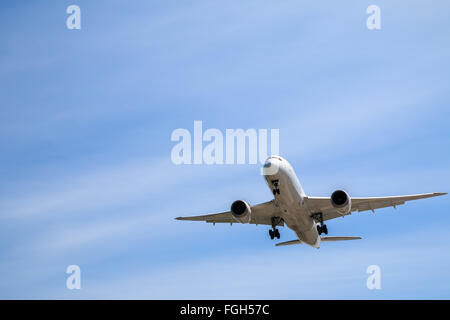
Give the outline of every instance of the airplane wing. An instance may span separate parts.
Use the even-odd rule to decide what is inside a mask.
[[[273,200],[268,202],[262,203],[251,207],[251,217],[250,224],[272,225],[272,217],[279,217],[281,214],[278,208],[274,204]],[[234,219],[231,212],[229,211],[225,212],[198,216],[180,217],[176,218],[177,220],[200,221],[204,221],[208,223],[230,223],[230,224],[239,222]],[[277,225],[278,226],[284,226],[284,223],[281,219]]]
[[[374,212],[375,209],[390,207],[395,207],[403,204],[407,201],[415,200],[444,195],[448,193],[426,193],[428,194],[423,194],[399,196],[377,197],[369,197],[365,198],[361,197],[351,197],[351,210],[349,214],[356,211],[360,212],[370,210]],[[324,221],[344,216],[344,215],[335,210],[331,203],[330,197],[307,197],[306,199],[308,208],[312,213],[322,212]]]

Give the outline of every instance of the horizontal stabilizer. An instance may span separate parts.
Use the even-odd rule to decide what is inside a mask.
[[[354,240],[361,239],[361,237],[321,237],[321,242],[341,241],[348,240]],[[303,243],[299,240],[293,240],[289,241],[280,243],[277,243],[276,246],[283,246],[290,245],[299,244]]]
[[[280,243],[277,243],[276,246],[283,246],[297,244],[301,244],[301,241],[299,240],[293,240],[289,241]]]
[[[341,241],[348,240],[354,240],[361,239],[361,237],[322,237],[321,240],[321,242]]]

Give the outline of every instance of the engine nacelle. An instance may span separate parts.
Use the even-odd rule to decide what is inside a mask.
[[[251,209],[250,205],[246,202],[242,200],[237,200],[232,203],[231,208],[231,212],[233,217],[237,222],[244,223],[249,223],[251,218]]]
[[[332,205],[339,213],[346,214],[350,213],[351,209],[351,199],[347,192],[346,192],[342,190],[338,190],[333,192],[330,199],[331,199],[331,203]]]

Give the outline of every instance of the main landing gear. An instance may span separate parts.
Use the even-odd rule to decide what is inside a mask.
[[[328,233],[327,226],[324,224],[322,225],[317,225],[317,230],[320,236],[323,232],[326,236]]]
[[[274,230],[270,229],[269,232],[270,237],[272,240],[276,237],[278,239],[280,239],[280,235],[279,230],[275,228]]]
[[[326,225],[323,222],[323,216],[322,212],[320,212],[312,215],[313,219],[318,220],[320,224],[317,225],[317,230],[320,236],[323,232],[326,236],[328,234],[328,230]]]
[[[282,218],[278,217],[273,217],[272,220],[272,225],[273,231],[271,228],[269,231],[270,238],[273,240],[276,236],[277,239],[280,239],[280,235],[279,231],[276,227],[282,220]]]
[[[276,180],[271,180],[271,182],[274,188],[272,191],[274,196],[277,194],[280,194],[280,191],[278,187],[279,187],[279,181],[278,179]]]

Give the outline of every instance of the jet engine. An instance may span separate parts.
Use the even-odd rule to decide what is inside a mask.
[[[249,223],[251,218],[251,209],[250,205],[246,202],[242,200],[237,200],[232,203],[231,207],[231,211],[233,218],[237,221],[241,223]]]
[[[342,214],[346,214],[350,213],[351,209],[351,199],[347,192],[346,192],[342,190],[338,190],[333,192],[330,199],[332,205],[338,212]]]

